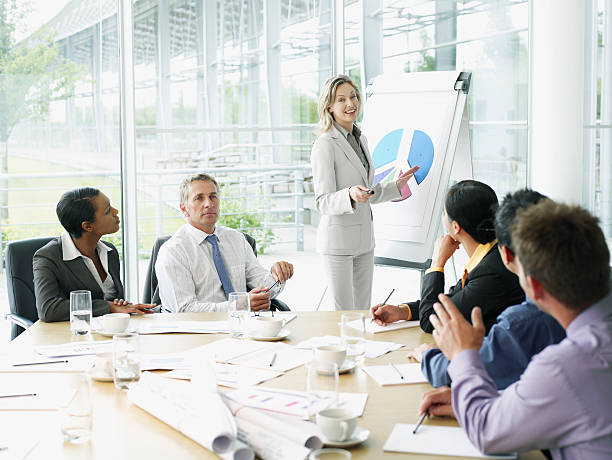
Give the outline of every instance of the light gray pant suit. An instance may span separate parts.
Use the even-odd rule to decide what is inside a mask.
[[[316,207],[321,216],[317,234],[317,252],[322,256],[334,307],[342,310],[365,309],[370,308],[372,288],[374,241],[372,213],[369,203],[379,203],[399,198],[401,195],[394,181],[372,187],[374,176],[374,168],[365,136],[361,135],[359,141],[369,164],[369,173],[364,166],[358,156],[342,133],[333,126],[332,129],[318,137],[313,146],[311,157]],[[372,188],[375,192],[367,203],[355,203],[350,199],[349,188],[355,185],[361,185]]]

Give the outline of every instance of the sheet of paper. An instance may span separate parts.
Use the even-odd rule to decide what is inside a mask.
[[[421,370],[421,363],[407,363],[405,364],[384,365],[372,366],[364,366],[363,370],[375,380],[380,386],[420,383],[426,383],[427,381]]]
[[[75,390],[71,388],[56,389],[52,390],[34,385],[26,386],[22,384],[20,386],[0,384],[0,411],[31,410],[35,411],[50,410],[56,410],[60,407],[66,405],[74,395]],[[9,395],[19,395],[22,394],[30,394],[35,396],[29,396],[7,397]]]
[[[20,460],[25,459],[38,444],[40,442],[40,438],[34,434],[33,430],[21,431],[11,430],[11,433],[6,433],[6,428],[3,426],[3,431],[2,438],[0,438],[0,460]]]
[[[171,353],[154,355],[150,354],[141,354],[141,371],[157,370],[191,369],[193,364],[189,351],[187,352]]]
[[[385,354],[403,347],[404,345],[399,343],[371,340],[366,340],[366,357],[371,359],[376,358]],[[318,346],[327,345],[337,345],[341,344],[341,337],[337,336],[320,336],[316,337],[312,337],[297,344],[295,347],[302,349],[311,349]]]
[[[61,358],[55,359],[41,358],[40,356],[24,358],[10,358],[6,357],[0,358],[0,373],[18,372],[19,373],[44,373],[48,372],[57,373],[83,372],[88,370],[93,366],[95,358],[90,356],[80,356],[68,358]]]
[[[241,356],[260,350],[262,350],[270,346],[270,343],[230,338],[225,338],[207,344],[197,348],[190,350],[190,353],[199,354],[206,353],[212,355],[217,362],[228,362]]]
[[[281,390],[257,387],[258,388],[244,388],[228,392],[227,395],[239,404],[281,414],[303,417],[307,413],[308,407],[308,392],[289,390]],[[338,392],[339,406],[350,410],[359,416],[363,415],[368,395],[365,393],[352,393]],[[333,402],[333,398],[331,394],[327,395],[322,392],[320,411],[327,407]]]
[[[218,385],[233,388],[239,388],[249,386],[254,386],[265,381],[275,378],[284,374],[280,372],[264,370],[243,366],[219,363],[215,363],[215,372]],[[192,369],[184,369],[171,371],[161,375],[165,377],[179,379],[190,380],[192,376]]]
[[[89,341],[69,342],[64,344],[40,346],[36,347],[35,350],[38,354],[48,357],[59,357],[91,355],[113,351],[113,340],[105,340],[103,341]]]
[[[416,435],[412,433],[415,425],[409,424],[396,424],[393,429],[383,448],[386,451],[435,455],[484,458],[509,459],[517,459],[517,453],[494,455],[486,455],[479,452],[472,444],[464,431],[461,427],[446,427],[423,424],[419,429]]]
[[[420,326],[420,321],[405,321],[403,320],[383,326],[380,325],[375,322],[370,320],[365,321],[366,332],[374,334],[396,330]],[[350,323],[358,323],[359,320],[348,323],[350,327]],[[358,324],[355,325],[358,326]]]
[[[285,372],[300,366],[312,359],[312,353],[308,350],[299,349],[284,343],[276,342],[274,343],[266,343],[266,346],[250,353],[228,360],[232,364],[238,364],[255,368]],[[270,366],[271,362],[274,365]]]
[[[146,321],[138,325],[138,333],[143,334],[183,333],[194,333],[198,334],[217,333],[229,333],[229,325],[227,321],[168,321],[166,322],[157,320],[155,321]]]

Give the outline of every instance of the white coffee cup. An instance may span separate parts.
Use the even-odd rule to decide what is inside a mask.
[[[256,316],[249,319],[247,326],[247,330],[250,335],[258,337],[276,337],[278,334],[285,324],[285,319],[274,317],[268,317]]]
[[[105,353],[100,353],[95,356],[94,368],[97,373],[102,375],[106,377],[113,377],[113,352],[107,352]]]
[[[129,313],[111,313],[103,315],[102,319],[102,323],[104,332],[111,333],[121,333],[126,331],[129,325],[130,317]]]
[[[346,347],[341,345],[323,345],[315,348],[314,353],[315,360],[320,362],[329,363],[336,363],[339,368],[340,368],[346,357]]]
[[[353,433],[357,425],[357,417],[354,412],[344,409],[326,409],[317,413],[316,418],[317,425],[328,440],[339,442],[349,439]]]

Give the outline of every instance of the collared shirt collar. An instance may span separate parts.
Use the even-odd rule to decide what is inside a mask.
[[[489,252],[494,245],[497,244],[497,239],[485,244],[480,244],[476,249],[470,258],[465,267],[464,272],[465,274],[469,274],[483,259]]]
[[[605,321],[603,319],[612,315],[612,311],[610,308],[612,301],[612,293],[608,293],[605,297],[596,302],[580,313],[568,326],[566,331],[568,338],[574,335],[585,326],[591,324],[599,324]]]
[[[83,256],[76,246],[69,233],[66,231],[61,234],[62,252],[62,256],[64,261],[73,260],[79,257]],[[103,241],[98,241],[96,248],[100,256],[103,252],[106,253],[111,249],[102,242]]]
[[[198,245],[205,241],[210,234],[201,230],[197,228],[192,225],[188,224],[188,229],[190,233],[195,239]],[[219,241],[221,241],[221,236],[222,232],[220,232],[220,226],[216,225],[215,230],[212,234],[216,235]]]
[[[334,121],[333,123],[337,130],[338,130],[346,139],[349,133],[346,129],[336,122]],[[358,139],[360,138],[361,134],[361,132],[359,128],[354,124],[353,125],[353,130],[351,134],[352,134]]]

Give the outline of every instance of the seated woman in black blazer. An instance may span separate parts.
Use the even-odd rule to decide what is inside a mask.
[[[448,233],[436,240],[432,257],[432,265],[423,278],[421,289],[421,300],[398,305],[376,305],[371,308],[372,319],[381,325],[401,320],[419,320],[422,329],[426,332],[432,332],[433,328],[429,320],[430,315],[434,313],[433,304],[438,301],[438,295],[444,292],[444,265],[461,244],[470,258],[464,270],[462,278],[447,294],[463,314],[466,319],[470,320],[472,307],[481,306],[485,326],[488,332],[498,316],[506,307],[521,303],[526,297],[520,286],[518,277],[505,268],[499,252],[493,224],[498,202],[495,192],[486,184],[472,180],[465,180],[454,185],[448,190],[445,202],[445,223]]]
[[[33,259],[33,267],[36,302],[39,318],[43,321],[48,322],[69,320],[70,292],[74,290],[91,290],[93,317],[112,312],[137,313],[151,313],[154,304],[132,304],[124,300],[124,289],[121,282],[119,256],[115,247],[111,243],[99,241],[103,235],[115,233],[119,228],[118,211],[110,205],[109,199],[96,188],[86,187],[64,193],[57,204],[56,213],[66,232],[37,251]]]

